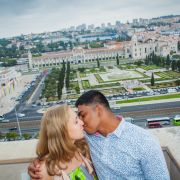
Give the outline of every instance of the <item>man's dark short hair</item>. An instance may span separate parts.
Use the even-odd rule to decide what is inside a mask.
[[[77,100],[75,104],[76,108],[77,107],[80,105],[85,105],[96,104],[100,104],[102,105],[109,110],[110,110],[109,102],[108,101],[104,95],[100,92],[96,90],[91,90],[89,91],[88,91],[81,95]]]

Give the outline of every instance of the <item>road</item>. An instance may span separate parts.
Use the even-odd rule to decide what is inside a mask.
[[[124,116],[125,117],[133,117],[135,121],[135,124],[142,127],[145,127],[145,123],[147,118],[154,117],[161,117],[165,116],[172,117],[175,115],[180,113],[180,100],[176,102],[158,103],[154,104],[150,104],[135,106],[122,107],[119,109],[112,109],[112,111],[116,114],[120,114]],[[39,130],[40,124],[40,120],[42,116],[43,115],[36,112],[38,108],[39,107],[30,107],[32,108],[25,111],[26,115],[27,116],[23,118],[19,118],[21,128],[23,129],[23,132],[36,132]],[[17,127],[16,118],[13,116],[9,123],[0,123],[0,131],[8,131],[9,129],[10,128]]]

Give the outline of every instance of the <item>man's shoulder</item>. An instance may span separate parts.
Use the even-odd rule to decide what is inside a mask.
[[[126,122],[125,123],[125,128],[124,133],[130,134],[133,138],[134,139],[138,139],[142,141],[144,141],[148,139],[150,140],[151,138],[153,141],[154,137],[148,130],[133,124]]]

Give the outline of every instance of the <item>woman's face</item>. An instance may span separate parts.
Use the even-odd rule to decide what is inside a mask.
[[[69,119],[67,124],[68,130],[69,135],[72,140],[75,141],[83,138],[84,137],[83,128],[83,124],[84,124],[82,120],[80,120],[76,113],[70,108],[69,109]]]

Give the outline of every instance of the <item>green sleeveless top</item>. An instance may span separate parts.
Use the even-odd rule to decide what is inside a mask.
[[[68,174],[66,174],[66,172],[62,170],[59,170],[59,175],[55,175],[54,178],[54,180],[97,180],[97,177],[93,175],[93,170],[94,172],[91,161],[85,157],[80,153],[80,155],[83,161],[83,164],[72,171]]]
[[[98,179],[94,176],[90,174],[89,173],[86,168],[85,166],[81,165],[81,166],[77,168],[70,173],[68,174],[71,180],[96,180]]]

